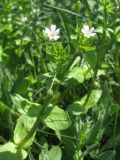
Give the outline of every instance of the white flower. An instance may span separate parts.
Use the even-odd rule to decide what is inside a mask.
[[[48,28],[45,28],[45,30],[43,30],[43,33],[51,40],[55,40],[55,41],[59,39],[60,37],[59,38],[60,29],[58,29],[57,30],[56,25],[52,25]]]
[[[27,17],[22,16],[20,20],[22,21],[20,22],[24,22],[23,23],[27,21]]]
[[[89,38],[95,36],[96,33],[94,33],[94,27],[91,27],[91,28],[87,25],[85,24],[82,29],[83,30],[81,30],[85,37]]]

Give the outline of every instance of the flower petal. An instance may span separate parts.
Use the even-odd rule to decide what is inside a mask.
[[[81,30],[83,34],[86,33],[85,29],[83,27],[82,30]]]
[[[51,25],[50,28],[51,32],[55,32],[56,28],[56,25]]]
[[[94,27],[91,27],[90,32],[93,32],[94,31]]]
[[[53,38],[53,36],[51,34],[47,36],[51,41]]]
[[[56,34],[53,38],[54,40],[58,40],[60,37],[57,35]]]
[[[90,34],[84,34],[85,37],[90,38]]]
[[[96,33],[91,33],[90,36],[95,36]]]
[[[46,34],[50,34],[51,32],[49,28],[44,28],[46,29],[42,31]]]
[[[53,25],[53,24],[49,27],[51,28],[45,28],[43,31],[44,35],[45,33],[47,37],[51,40],[58,40],[59,38],[60,29],[59,28],[57,29],[56,25]]]
[[[58,35],[60,33],[60,29],[56,29],[58,30],[55,30],[55,34]]]
[[[83,28],[85,31],[89,31],[89,26],[85,24],[83,27]]]

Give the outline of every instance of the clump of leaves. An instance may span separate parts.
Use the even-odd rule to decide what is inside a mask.
[[[72,0],[57,1],[52,0],[44,1],[42,0],[26,1],[1,0],[0,5],[0,95],[0,160],[28,160],[42,160],[46,159],[53,160],[90,160],[119,160],[120,132],[119,122],[120,98],[120,52],[119,48],[120,36],[119,19],[120,15],[119,8],[119,2],[108,0],[95,1],[91,0],[84,1]],[[42,32],[46,29],[46,33],[55,35],[55,29],[48,33],[47,27],[52,24],[54,24],[60,28],[60,32],[57,32],[57,38],[49,39],[49,35],[46,39]]]

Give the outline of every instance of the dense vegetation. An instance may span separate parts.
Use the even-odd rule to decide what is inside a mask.
[[[120,0],[61,0],[0,0],[0,160],[120,160],[120,69]]]

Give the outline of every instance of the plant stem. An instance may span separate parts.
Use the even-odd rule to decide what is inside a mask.
[[[52,81],[50,88],[50,90],[52,90],[52,86],[53,87],[56,75],[56,72],[55,74]]]
[[[30,149],[28,149],[28,152],[30,160],[35,160],[32,154]]]
[[[77,55],[76,54],[77,50],[69,63],[68,63],[63,73],[62,74],[61,76],[60,74],[60,78],[65,76],[65,75],[75,60]]]
[[[33,66],[34,77],[36,81],[37,79],[37,75],[36,70],[34,57],[32,48],[31,51],[31,58]]]
[[[100,144],[98,143],[96,144],[94,144],[89,147],[88,148],[84,153],[83,151],[83,157],[84,157],[90,152],[96,148],[100,146]]]
[[[98,67],[100,67],[103,59],[106,51],[105,48],[106,35],[107,25],[107,13],[106,4],[106,0],[104,0],[103,3],[104,10],[103,11],[103,15],[104,19],[103,24],[103,35],[101,44],[99,53],[98,62]]]
[[[43,54],[40,48],[38,46],[38,50],[40,54],[41,52],[41,60],[43,67],[45,73],[49,72],[48,71],[46,64],[44,59]]]
[[[60,134],[61,137],[65,137],[66,138],[75,140],[79,141],[79,138],[74,137],[66,135]],[[47,132],[42,130],[38,129],[39,132],[50,135],[56,136],[56,134]]]
[[[103,10],[104,14],[103,12],[104,16],[103,29],[103,34],[102,41],[100,46],[100,50],[98,56],[97,64],[95,69],[94,74],[93,80],[89,90],[85,101],[83,105],[85,107],[88,101],[92,91],[92,88],[94,84],[95,79],[96,79],[99,67],[101,67],[102,62],[105,54],[106,53],[105,46],[106,35],[107,25],[107,15],[106,4],[106,0],[104,0],[103,2],[104,12]]]
[[[115,117],[114,128],[114,138],[116,135],[116,130],[118,117],[119,112],[117,112]]]
[[[75,16],[81,17],[81,15],[75,12],[67,10],[68,9],[65,9],[51,5],[45,4],[45,6],[55,9],[61,11],[71,14]]]

